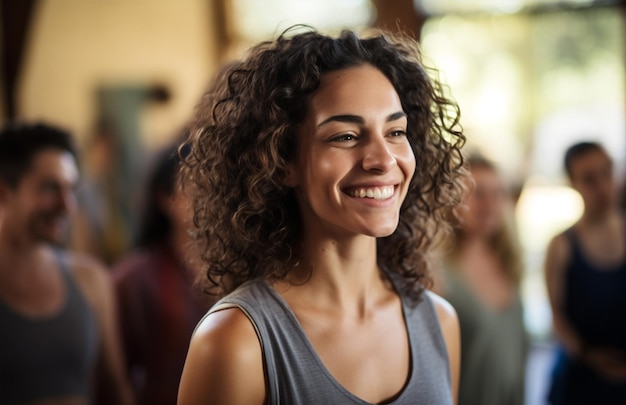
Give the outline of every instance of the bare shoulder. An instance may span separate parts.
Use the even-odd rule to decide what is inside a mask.
[[[457,352],[460,340],[460,328],[458,316],[453,306],[446,300],[434,292],[426,290],[424,294],[427,294],[434,306],[439,322],[442,333],[450,354],[453,355]]]
[[[446,300],[442,297],[434,292],[430,291],[425,292],[429,296],[435,308],[439,321],[444,332],[450,328],[458,328],[458,318],[455,310],[451,304]]]
[[[553,237],[549,242],[547,249],[549,253],[556,254],[562,254],[569,250],[569,244],[565,233],[562,232]]]
[[[448,353],[448,359],[450,368],[452,395],[454,399],[454,403],[457,403],[458,393],[458,389],[460,374],[460,359],[461,355],[460,340],[460,327],[458,317],[455,310],[451,304],[443,298],[436,294],[430,291],[425,291],[432,301],[436,311]]]
[[[180,384],[178,401],[178,405],[213,404],[263,404],[265,399],[265,383],[261,345],[254,327],[248,317],[239,308],[225,308],[207,315],[198,326],[192,338]]]
[[[255,355],[260,353],[260,343],[256,332],[249,318],[245,315],[243,311],[235,307],[228,307],[209,314],[201,321],[193,335],[191,342],[200,354],[213,355],[224,355],[228,358],[236,358],[242,361],[258,360]],[[233,352],[226,354],[229,351]]]
[[[100,301],[108,301],[108,296],[111,294],[112,284],[111,276],[107,268],[103,264],[95,258],[87,254],[67,251],[66,255],[68,267],[77,284],[88,300],[94,305],[99,306]]]
[[[552,238],[548,244],[546,251],[545,264],[545,268],[547,272],[558,272],[563,268],[570,255],[570,245],[565,234],[566,233],[560,233]]]

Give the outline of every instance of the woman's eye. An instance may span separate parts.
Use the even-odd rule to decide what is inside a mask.
[[[356,136],[352,134],[342,134],[331,138],[330,142],[347,142],[351,141],[356,140]]]
[[[403,130],[395,130],[390,133],[390,136],[394,137],[405,136],[406,136],[406,132]]]

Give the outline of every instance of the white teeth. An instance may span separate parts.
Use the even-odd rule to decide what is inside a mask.
[[[394,186],[386,186],[382,187],[368,188],[355,189],[351,190],[349,194],[354,197],[361,198],[368,198],[380,200],[390,198],[394,193]]]

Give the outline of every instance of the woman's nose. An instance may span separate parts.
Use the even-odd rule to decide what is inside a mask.
[[[385,139],[382,135],[371,136],[364,148],[364,153],[362,163],[364,171],[375,171],[386,172],[393,166],[396,164],[396,158]]]

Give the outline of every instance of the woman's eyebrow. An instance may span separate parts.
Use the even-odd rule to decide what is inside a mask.
[[[319,124],[318,123],[318,128],[331,122],[342,122],[347,123],[364,124],[364,120],[361,116],[346,114],[341,115],[335,115],[328,118],[323,121]]]
[[[386,122],[389,122],[401,119],[402,118],[406,118],[407,116],[407,114],[403,111],[399,111],[389,115],[386,119]]]
[[[339,122],[360,124],[364,124],[365,120],[361,116],[349,114],[341,114],[332,116],[326,119],[319,124],[318,123],[318,128],[331,122]],[[394,121],[406,117],[406,113],[402,111],[398,111],[387,116],[385,120],[387,122]]]

